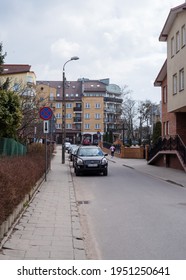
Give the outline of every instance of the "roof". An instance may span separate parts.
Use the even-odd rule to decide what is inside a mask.
[[[166,60],[163,65],[154,83],[154,86],[161,86],[163,81],[164,81],[165,78],[167,74],[167,60]]]
[[[178,14],[186,10],[186,1],[185,3],[176,7],[171,9],[168,16],[164,26],[159,37],[159,40],[162,41],[166,41],[171,28],[174,22],[174,21]]]
[[[4,75],[3,74],[5,75],[10,74],[14,74],[23,73],[30,72],[30,70],[31,66],[27,64],[3,64],[1,65],[2,73],[0,74]]]
[[[106,90],[106,84],[105,84],[102,82],[98,80],[87,80],[89,81],[84,81],[83,85],[84,89],[84,92],[105,92]]]
[[[82,93],[82,82],[80,81],[66,81],[65,84],[65,88],[66,100],[71,99],[73,99],[78,100],[80,97]],[[60,96],[58,96],[60,100],[61,99],[63,91],[63,82],[62,80],[60,81],[38,81],[36,82],[37,86],[41,86],[42,88],[42,85],[48,86],[51,88],[55,88]],[[78,94],[78,96],[75,95]],[[69,96],[66,95],[68,94]]]

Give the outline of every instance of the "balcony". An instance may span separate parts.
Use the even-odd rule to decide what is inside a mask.
[[[122,103],[123,101],[123,99],[121,99],[113,97],[104,97],[104,101],[106,102],[117,103]]]
[[[105,113],[113,113],[113,115],[116,111],[116,109],[114,108],[105,108],[104,112],[105,110]]]
[[[81,123],[82,122],[82,118],[80,117],[74,117],[73,119],[74,123]]]
[[[73,110],[75,112],[81,112],[82,111],[82,107],[74,107]]]

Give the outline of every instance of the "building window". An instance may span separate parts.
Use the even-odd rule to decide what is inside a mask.
[[[184,69],[181,69],[179,72],[179,91],[185,90],[184,89]]]
[[[179,52],[180,48],[180,35],[179,30],[176,34],[176,52]]]
[[[66,118],[69,119],[73,118],[72,117],[72,114],[68,113],[67,115],[66,113]]]
[[[95,124],[95,129],[97,129],[95,130],[100,129],[100,124]]]
[[[85,106],[85,108],[89,109],[90,107],[90,103],[86,103]]]
[[[184,24],[181,29],[181,47],[184,47],[186,43],[186,29]]]
[[[50,101],[54,100],[54,94],[52,93],[50,93]]]
[[[100,119],[101,118],[101,114],[96,113],[95,115],[95,119]]]
[[[17,92],[18,90],[19,92],[20,85],[17,83],[15,83],[13,87],[13,90]]]
[[[72,124],[67,123],[66,125],[66,129],[72,129]]]
[[[56,116],[57,119],[60,119],[61,118],[61,114],[59,113],[57,113]]]
[[[85,119],[90,119],[90,114],[88,113],[85,114]]]
[[[66,103],[66,108],[72,108],[72,103]]]
[[[169,121],[167,121],[166,124],[166,135],[169,135]]]
[[[61,104],[62,103],[56,103],[56,108],[59,109],[62,107]]]
[[[167,102],[167,86],[164,86],[163,89],[163,103],[166,104]]]
[[[56,124],[56,129],[61,129],[62,125],[60,124]]]
[[[101,104],[100,103],[96,103],[95,106],[96,109],[100,109],[101,108]]]
[[[88,124],[85,124],[85,129],[90,129],[90,124],[86,123]]]
[[[175,56],[174,55],[174,37],[172,37],[171,40],[171,57]]]
[[[177,74],[176,74],[174,75],[173,76],[173,94],[177,94]]]

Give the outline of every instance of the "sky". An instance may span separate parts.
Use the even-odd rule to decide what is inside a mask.
[[[3,52],[7,53],[4,63],[9,64],[27,64],[31,65],[31,70],[35,72],[37,80],[61,80],[63,66],[72,56],[78,56],[79,60],[68,62],[65,66],[65,72],[67,80],[75,81],[79,78],[87,78],[95,80],[109,78],[111,84],[118,84],[122,89],[127,86],[127,90],[131,91],[131,96],[134,100],[141,101],[150,100],[155,103],[159,104],[161,97],[161,89],[158,87],[154,87],[154,82],[166,58],[166,42],[160,42],[159,37],[171,8],[173,8],[184,3],[184,0],[83,0],[1,0],[0,11],[0,41],[3,46]]]

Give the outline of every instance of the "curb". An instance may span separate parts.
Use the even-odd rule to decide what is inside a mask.
[[[83,234],[81,228],[80,219],[78,209],[76,196],[73,181],[70,166],[70,162],[69,160],[68,169],[68,179],[69,183],[70,201],[71,215],[72,233],[72,237],[74,253],[74,259],[77,260],[86,260],[86,255],[84,243],[84,239]]]

